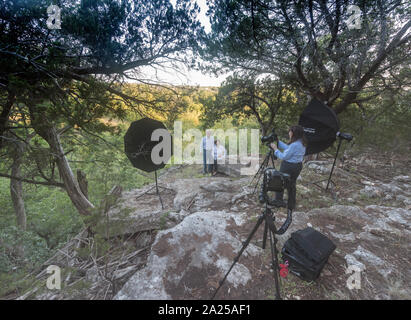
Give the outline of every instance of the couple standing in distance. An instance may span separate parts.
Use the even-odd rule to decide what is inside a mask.
[[[210,129],[206,129],[206,136],[203,137],[201,147],[203,154],[203,174],[207,174],[209,173],[213,175],[217,174],[217,167],[218,163],[224,163],[226,155],[226,150],[219,140],[214,138],[211,134],[212,133]]]

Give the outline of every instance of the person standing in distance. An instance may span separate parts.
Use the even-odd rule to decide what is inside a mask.
[[[211,130],[207,128],[206,132],[206,136],[203,137],[201,146],[203,153],[203,174],[212,173],[212,169],[214,162],[213,152],[214,148],[214,138],[211,134]]]
[[[223,164],[225,163],[226,151],[225,147],[220,143],[220,140],[215,140],[214,153],[214,161],[213,172],[212,174],[213,176],[217,174],[217,172],[218,162],[219,164]]]
[[[274,143],[269,144],[274,151],[274,155],[282,161],[280,168],[280,172],[286,173],[290,175],[290,193],[288,196],[288,208],[294,210],[296,203],[296,181],[302,169],[302,164],[306,150],[306,140],[304,136],[304,132],[303,127],[298,125],[290,127],[289,132],[288,131],[290,140],[288,144],[278,140],[278,146]],[[279,193],[276,193],[276,200],[283,201],[283,192]],[[278,148],[283,149],[282,153]]]

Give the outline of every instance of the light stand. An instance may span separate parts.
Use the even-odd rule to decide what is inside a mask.
[[[336,184],[331,179],[334,169],[339,152],[342,143],[342,139],[343,140],[351,141],[353,138],[352,134],[346,133],[337,132],[337,136],[339,139],[339,140],[336,153],[334,159],[332,167],[328,179],[325,179],[312,183],[318,187],[323,188],[319,185],[318,184],[322,182],[327,181],[327,185],[325,189],[325,191],[327,191],[330,184],[330,182],[335,186]]]
[[[136,199],[146,194],[152,195],[155,194],[158,196],[162,207],[163,210],[164,208],[164,207],[159,190],[159,188],[165,189],[167,190],[171,190],[171,189],[161,186],[158,185],[157,170],[155,170],[155,185],[151,187],[142,193],[137,196]],[[154,189],[155,187],[156,191],[155,193],[149,193],[150,191]]]

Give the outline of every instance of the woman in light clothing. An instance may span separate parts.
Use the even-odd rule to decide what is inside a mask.
[[[225,147],[221,144],[219,140],[215,140],[214,147],[214,162],[213,171],[212,175],[215,175],[217,172],[217,163],[221,163],[220,164],[225,162],[226,152],[226,151]]]

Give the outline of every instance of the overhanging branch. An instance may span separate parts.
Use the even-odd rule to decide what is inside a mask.
[[[0,173],[0,177],[4,177],[6,178],[13,179],[27,183],[40,185],[51,186],[56,186],[65,189],[65,188],[64,184],[58,182],[52,181],[47,181],[49,182],[31,180],[23,178],[10,175],[2,173]]]

